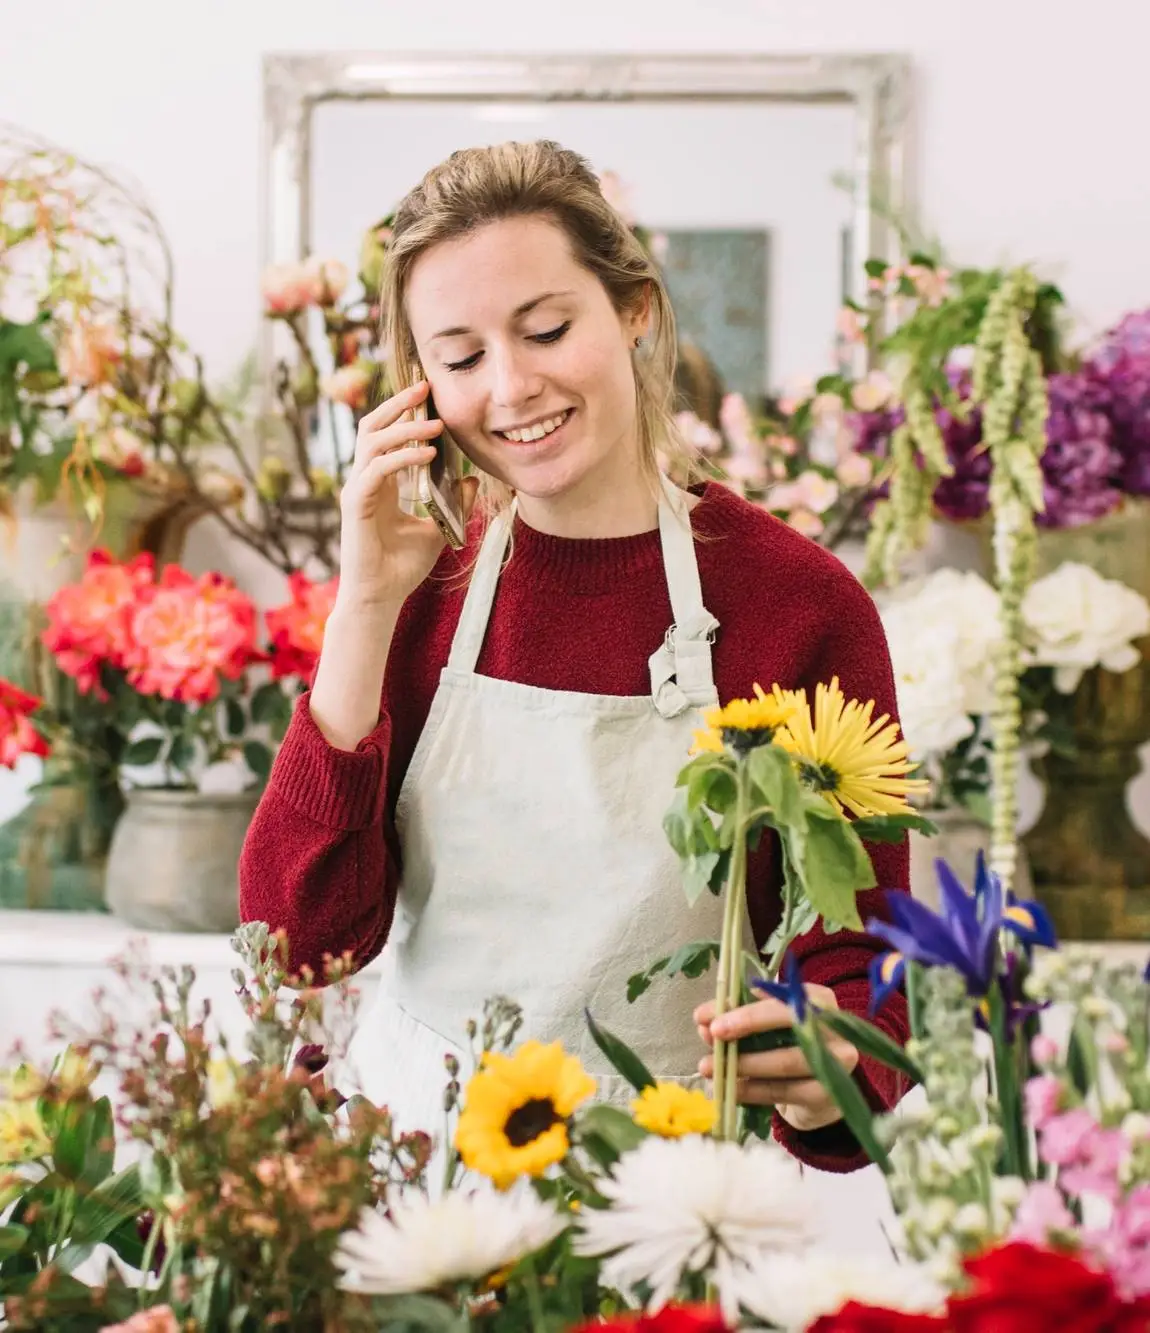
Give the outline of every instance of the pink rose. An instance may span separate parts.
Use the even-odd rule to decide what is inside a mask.
[[[824,525],[822,521],[817,515],[806,509],[798,508],[787,514],[786,521],[793,529],[810,538],[816,538],[824,531]]]
[[[355,410],[365,407],[373,377],[373,371],[363,363],[357,362],[349,365],[341,367],[322,378],[320,384],[321,392],[332,401],[341,403]]]
[[[874,412],[886,406],[893,396],[893,385],[890,379],[884,372],[876,370],[868,373],[866,378],[853,386],[851,392],[852,407],[861,412]]]
[[[1041,1067],[1051,1064],[1059,1057],[1059,1047],[1057,1042],[1047,1034],[1040,1033],[1033,1038],[1030,1047],[1030,1054],[1035,1064]]]
[[[849,306],[842,306],[838,312],[836,319],[836,332],[839,338],[848,343],[858,343],[863,340],[864,332],[858,311]]]

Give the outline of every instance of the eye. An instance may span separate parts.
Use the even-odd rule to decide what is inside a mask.
[[[460,361],[446,363],[446,368],[450,371],[454,372],[465,371],[472,369],[477,365],[481,355],[479,351]]]
[[[567,320],[556,328],[531,336],[532,341],[542,344],[550,344],[558,342],[568,331],[571,326],[571,321]]]

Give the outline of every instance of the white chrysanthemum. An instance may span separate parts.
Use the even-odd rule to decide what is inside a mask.
[[[527,1188],[500,1193],[487,1187],[471,1191],[455,1190],[434,1201],[420,1194],[401,1198],[390,1206],[390,1219],[371,1209],[362,1213],[358,1230],[343,1240],[337,1258],[347,1288],[371,1294],[402,1294],[429,1291],[454,1283],[480,1280],[542,1248],[563,1230],[567,1220]]]
[[[946,1295],[926,1270],[916,1264],[837,1255],[825,1249],[804,1255],[772,1254],[747,1269],[738,1285],[739,1299],[744,1308],[765,1322],[788,1332],[805,1330],[821,1316],[832,1314],[850,1300],[907,1313],[931,1313],[942,1305]]]
[[[732,1322],[737,1312],[737,1282],[747,1265],[771,1252],[803,1250],[812,1244],[817,1233],[812,1203],[804,1189],[798,1165],[780,1149],[764,1142],[746,1146],[695,1136],[674,1141],[652,1137],[621,1158],[612,1177],[599,1186],[610,1205],[605,1210],[584,1210],[579,1216],[575,1247],[579,1253],[606,1257],[601,1267],[601,1283],[634,1298],[640,1283],[649,1286],[648,1308],[656,1310],[672,1298],[685,1273],[705,1274],[715,1283],[723,1313]]]
[[[1050,574],[1032,584],[1023,597],[1022,615],[1034,640],[1033,659],[1037,664],[1055,667],[1055,688],[1064,693],[1074,692],[1084,671],[1099,666],[1111,672],[1125,672],[1139,663],[1140,654],[1132,642],[1150,632],[1150,606],[1144,596],[1119,581],[1104,578],[1095,569],[1076,562],[1065,562]]]

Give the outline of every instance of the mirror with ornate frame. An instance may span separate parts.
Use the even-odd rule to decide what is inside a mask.
[[[648,234],[668,281],[683,340],[682,386],[704,416],[720,391],[734,389],[759,400],[832,367],[834,319],[844,297],[864,299],[863,258],[899,256],[899,218],[905,216],[910,84],[908,61],[893,55],[734,56],[610,55],[430,56],[348,52],[265,56],[264,262],[291,263],[309,255],[338,259],[356,273],[365,233],[388,215],[429,166],[461,147],[510,139],[550,138],[576,149],[613,182],[620,204]],[[350,456],[354,425],[329,406],[317,415],[313,456],[324,465]],[[275,361],[289,349],[275,342],[285,331],[266,324],[261,352],[266,384]],[[322,373],[325,339],[317,337],[314,351]]]

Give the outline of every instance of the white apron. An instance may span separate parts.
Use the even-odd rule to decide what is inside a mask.
[[[676,857],[661,826],[699,723],[698,709],[717,703],[710,648],[718,622],[704,608],[689,518],[681,493],[664,479],[658,525],[674,623],[650,660],[651,695],[620,697],[553,691],[475,674],[514,516],[505,511],[484,538],[446,667],[399,796],[396,817],[403,854],[403,879],[378,991],[362,1017],[337,1086],[389,1106],[399,1130],[424,1129],[442,1142],[451,1129],[444,1117],[445,1055],[456,1055],[467,1074],[465,1025],[492,995],[504,994],[523,1007],[521,1040],[559,1041],[597,1077],[599,1098],[626,1103],[635,1094],[608,1066],[588,1034],[583,1010],[628,1042],[657,1076],[693,1083],[704,1048],[691,1017],[695,1006],[715,993],[714,969],[697,980],[659,980],[633,1005],[626,1000],[626,979],[687,942],[721,937],[721,899],[705,893],[689,908]],[[840,1253],[888,1257],[888,1236],[897,1230],[881,1174],[872,1166],[846,1176],[805,1171],[804,1187],[813,1193],[824,1245]],[[428,1179],[436,1189],[441,1175],[434,1164]]]
[[[709,648],[718,624],[703,605],[692,532],[683,496],[665,481],[659,507],[659,530],[674,623],[650,661],[651,695],[620,697],[556,691],[486,677],[475,673],[514,516],[507,511],[492,524],[481,546],[448,661],[400,793],[396,813],[404,867],[395,920],[383,957],[383,978],[348,1051],[352,1079],[372,1101],[390,1106],[399,1129],[444,1130],[445,1054],[463,1055],[467,1020],[481,1022],[484,1000],[501,993],[521,1005],[525,1022],[517,1040],[559,1041],[599,1079],[599,1097],[618,1101],[634,1095],[612,1071],[589,1036],[583,1010],[628,1042],[658,1076],[692,1079],[704,1050],[691,1016],[694,1006],[714,993],[715,976],[659,981],[633,1005],[626,998],[627,978],[690,941],[720,938],[721,900],[707,893],[688,907],[677,858],[661,829],[678,773],[687,761],[700,708],[717,703]]]

